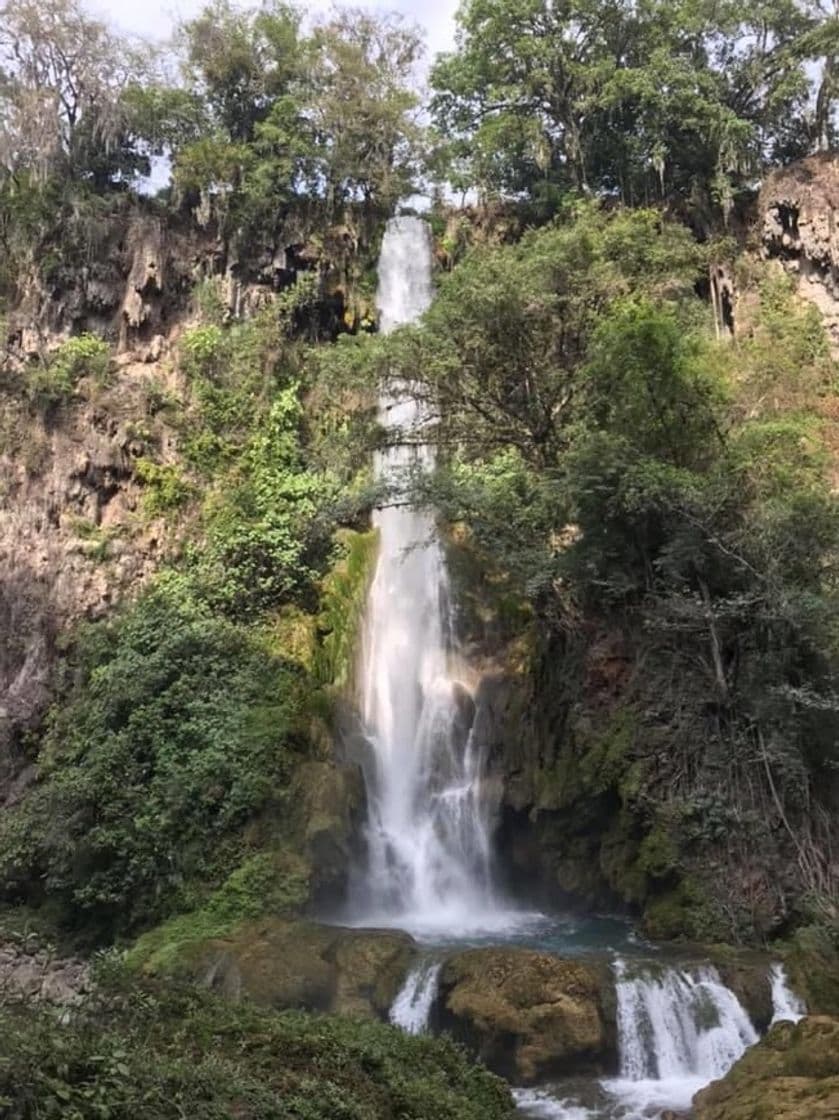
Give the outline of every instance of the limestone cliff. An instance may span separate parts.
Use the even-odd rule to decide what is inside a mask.
[[[821,312],[835,347],[839,351],[839,189],[839,155],[827,152],[812,156],[776,171],[768,176],[760,192],[758,233],[764,255],[781,261],[785,269],[795,276],[800,294],[814,304]]]

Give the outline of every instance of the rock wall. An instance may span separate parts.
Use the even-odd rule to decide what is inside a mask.
[[[772,173],[767,177],[759,196],[759,234],[763,256],[781,260],[787,271],[796,277],[800,295],[814,304],[822,314],[835,348],[839,354],[839,154],[826,152],[811,156]]]

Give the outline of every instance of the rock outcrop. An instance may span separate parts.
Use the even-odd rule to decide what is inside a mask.
[[[417,952],[412,937],[397,931],[353,930],[274,918],[269,918],[239,926],[229,937],[211,940],[190,950],[189,972],[207,987],[235,1000],[244,997],[277,1009],[297,1008],[331,1012],[366,1018],[385,1018]]]
[[[694,1120],[836,1120],[839,1116],[839,1019],[812,1016],[796,1024],[785,1022],[777,1024],[761,1042],[747,1052],[725,1077],[699,1093],[694,1100]]]
[[[764,253],[781,261],[786,269],[797,278],[799,294],[814,304],[820,311],[835,347],[839,348],[839,189],[839,156],[834,153],[821,153],[793,163],[770,174],[762,187],[759,199],[760,231]]]
[[[29,941],[22,943],[10,942],[0,943],[0,1002],[20,1000],[65,1005],[77,1003],[91,990],[92,984],[89,966],[80,959],[55,956],[49,950]]]
[[[163,423],[149,415],[148,400],[154,386],[145,366],[124,365],[109,388],[94,391],[62,406],[59,417],[30,411],[21,395],[9,394],[0,405],[0,721],[0,804],[16,798],[22,774],[18,746],[22,734],[37,724],[49,696],[51,670],[60,636],[80,620],[103,617],[128,591],[139,587],[158,566],[163,553],[161,524],[145,516],[141,507],[142,488],[134,463],[152,447],[163,459],[171,455],[172,434]]]
[[[608,968],[591,961],[568,960],[532,950],[505,947],[468,950],[450,957],[442,969],[438,996],[431,1016],[435,1027],[449,1032],[498,1073],[528,1083],[557,1073],[606,1068],[613,1061],[616,1045],[613,1014],[606,1008],[614,990]]]

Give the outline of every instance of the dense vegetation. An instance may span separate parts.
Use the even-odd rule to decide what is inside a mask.
[[[11,1005],[0,1010],[0,1107],[10,1120],[55,1117],[76,1120],[174,1120],[187,1116],[202,1120],[370,1120],[503,1120],[514,1113],[507,1088],[445,1040],[411,1038],[384,1026],[345,1019],[269,1013],[247,1005],[237,1006],[194,991],[136,986],[108,965],[97,998],[67,1023],[53,1010]]]

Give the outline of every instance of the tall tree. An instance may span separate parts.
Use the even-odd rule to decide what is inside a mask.
[[[113,179],[145,168],[145,158],[134,134],[135,121],[125,93],[149,73],[150,53],[115,36],[104,23],[87,16],[78,0],[8,0],[0,10],[0,164],[8,174],[31,173],[43,180],[53,173],[93,180],[100,188]]]
[[[832,33],[823,12],[792,0],[765,0],[749,6],[726,0],[538,0],[468,0],[460,12],[457,50],[439,59],[432,73],[434,119],[456,155],[470,152],[474,182],[486,193],[501,192],[551,198],[567,189],[613,194],[632,204],[667,199],[690,203],[704,221],[728,212],[738,191],[750,184],[773,161],[803,154],[812,143],[807,61],[826,57]]]

